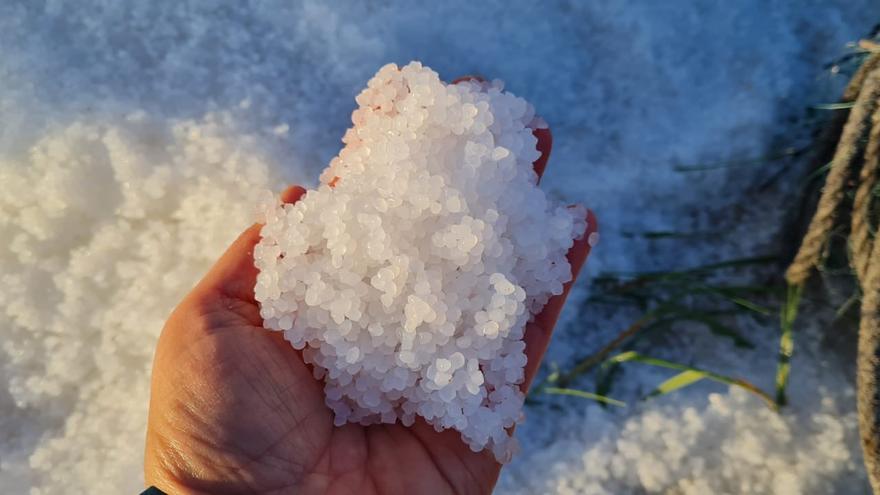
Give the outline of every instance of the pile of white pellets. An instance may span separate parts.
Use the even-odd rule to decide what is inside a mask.
[[[356,99],[359,108],[352,113],[353,126],[343,137],[344,147],[322,175],[320,185],[292,205],[269,201],[262,209],[262,239],[253,252],[259,272],[255,293],[267,328],[278,331],[314,366],[316,377],[325,380],[326,403],[334,411],[336,424],[413,423],[419,415],[439,431],[454,427],[474,452],[490,447],[499,461],[508,461],[516,448],[508,430],[520,420],[524,396],[520,388],[526,358],[523,338],[526,324],[572,277],[566,253],[585,229],[585,211],[554,203],[538,188],[533,163],[540,156],[533,130],[546,126],[528,102],[504,90],[500,81],[444,84],[435,72],[415,62],[401,68],[392,64],[382,67]]]

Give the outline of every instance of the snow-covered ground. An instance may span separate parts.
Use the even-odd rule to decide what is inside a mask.
[[[0,4],[0,201],[0,491],[134,493],[138,490],[152,345],[169,310],[250,217],[250,193],[266,186],[279,189],[290,180],[310,185],[337,150],[358,90],[383,63],[422,60],[448,79],[474,73],[505,79],[508,88],[532,101],[554,130],[554,151],[543,186],[565,200],[585,202],[599,215],[603,238],[588,265],[588,273],[679,267],[778,250],[781,226],[801,179],[794,168],[766,186],[779,164],[680,174],[673,167],[774,153],[801,137],[795,122],[807,104],[835,99],[843,82],[821,69],[880,19],[880,6],[871,0],[698,2],[305,2],[155,2],[6,0]],[[850,354],[830,351],[821,331],[829,317],[818,314],[798,330],[789,407],[779,416],[753,397],[708,383],[644,403],[635,398],[669,375],[649,367],[629,366],[614,395],[631,402],[627,410],[605,410],[585,401],[562,401],[563,409],[533,406],[518,434],[525,450],[503,473],[499,493],[868,493],[857,442]],[[658,354],[747,378],[770,388],[777,334],[772,324],[742,322],[759,349],[744,352],[686,327]],[[590,305],[577,312],[590,281],[583,277],[547,358],[564,365],[596,348],[631,321],[633,313]],[[647,239],[633,234],[648,231],[713,232],[685,239]]]

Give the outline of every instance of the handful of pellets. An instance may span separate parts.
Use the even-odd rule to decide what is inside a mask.
[[[526,100],[504,91],[500,81],[444,84],[435,72],[415,62],[401,68],[391,63],[380,69],[356,99],[359,108],[352,113],[353,126],[343,136],[344,147],[321,176],[321,185],[291,205],[268,200],[261,210],[264,226],[253,256],[259,272],[255,293],[266,328],[282,332],[325,383],[326,404],[334,411],[336,424],[413,423],[418,415],[439,431],[454,427],[474,452],[490,447],[500,463],[509,460],[516,448],[509,429],[522,418],[526,323],[572,278],[566,253],[585,229],[585,213],[550,201],[538,187],[533,163],[539,156],[533,131],[546,126]]]

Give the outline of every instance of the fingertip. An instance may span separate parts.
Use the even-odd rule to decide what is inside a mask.
[[[550,128],[542,128],[534,129],[533,133],[537,139],[536,149],[540,154],[539,158],[532,164],[540,182],[545,171],[551,152],[553,139]],[[451,84],[457,84],[468,81],[485,82],[486,80],[483,76],[475,74],[460,76],[453,80]]]
[[[597,234],[599,229],[598,224],[597,218],[595,214],[591,209],[587,209],[587,217],[586,215],[587,225],[585,235],[588,236],[595,233]],[[595,246],[594,242],[591,246]]]
[[[280,196],[282,202],[291,204],[295,203],[306,193],[306,189],[298,185],[291,185],[282,192]]]
[[[253,261],[253,249],[260,239],[261,224],[253,224],[239,235],[209,270],[188,297],[197,296],[208,297],[202,300],[213,300],[220,294],[242,300],[249,300],[253,298],[253,291],[257,275],[257,271]]]
[[[457,78],[452,81],[452,84],[456,84],[468,81],[484,82],[487,80],[483,76],[476,74],[472,74],[470,75],[465,75]]]
[[[564,284],[562,293],[551,298],[534,320],[537,325],[551,332],[555,325],[560,315],[571,288],[577,280],[578,276],[588,257],[597,235],[597,224],[594,215],[591,210],[586,210],[587,225],[584,235],[574,241],[566,256],[570,266],[571,274],[571,279]]]
[[[579,240],[577,238],[568,253],[567,257],[571,266],[572,276],[572,283],[576,280],[579,273],[591,251],[598,241],[598,225],[596,217],[592,210],[586,209],[585,219],[586,225],[584,233]]]
[[[536,149],[540,153],[540,157],[533,163],[534,170],[538,176],[539,182],[542,177],[546,169],[547,163],[548,163],[553,143],[552,134],[549,128],[533,129],[533,134],[537,139]]]

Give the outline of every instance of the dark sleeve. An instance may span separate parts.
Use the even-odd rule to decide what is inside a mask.
[[[159,489],[153,486],[151,486],[141,493],[141,495],[167,495],[167,494]]]

